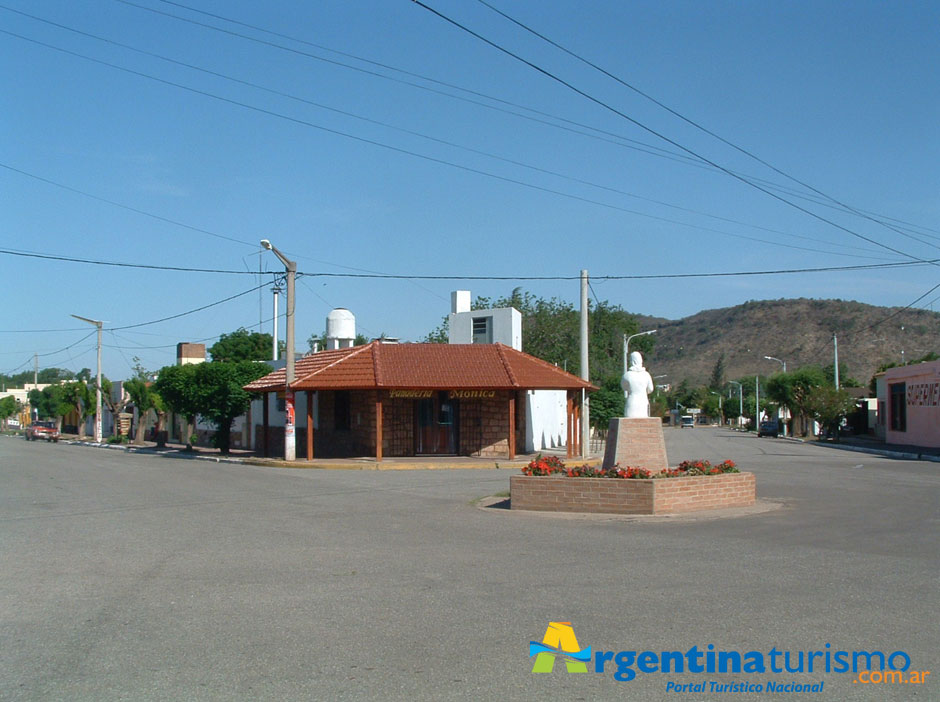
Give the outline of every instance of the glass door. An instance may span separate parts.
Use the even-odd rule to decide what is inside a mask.
[[[417,454],[434,455],[453,455],[457,453],[458,440],[457,433],[458,403],[456,399],[449,398],[447,391],[441,391],[428,398],[418,400],[416,406],[415,429]]]

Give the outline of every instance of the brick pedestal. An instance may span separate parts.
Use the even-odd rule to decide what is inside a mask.
[[[610,420],[603,466],[606,470],[618,463],[621,468],[632,467],[641,467],[655,473],[664,470],[668,467],[661,418],[615,418]]]

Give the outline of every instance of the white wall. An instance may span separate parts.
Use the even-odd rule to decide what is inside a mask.
[[[535,390],[526,392],[526,452],[533,452],[548,448],[556,448],[566,445],[567,435],[567,393],[563,390]]]
[[[494,308],[496,309],[475,310],[464,312],[450,313],[449,318],[449,344],[472,344],[472,330],[474,318],[491,317],[492,341],[496,343],[500,343],[518,350],[522,351],[522,314],[514,308]]]

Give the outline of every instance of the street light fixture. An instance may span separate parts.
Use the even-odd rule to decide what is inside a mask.
[[[629,347],[629,343],[632,339],[640,336],[649,335],[656,333],[659,330],[655,329],[637,333],[629,336],[625,334],[623,336],[624,340],[623,363],[623,373],[625,376],[628,370]],[[625,401],[628,394],[625,390],[624,393]]]
[[[259,242],[263,248],[272,251],[285,266],[287,274],[286,294],[287,298],[286,323],[286,358],[285,381],[285,460],[293,462],[296,458],[295,427],[294,394],[291,385],[295,381],[294,345],[294,322],[296,263],[288,258],[267,239],[263,239]]]
[[[101,378],[101,360],[102,328],[103,322],[86,318],[73,314],[72,317],[85,322],[95,325],[97,328],[97,369],[96,392],[96,409],[94,431],[95,443],[102,443],[102,400],[101,389],[102,385]],[[79,421],[83,421],[80,416]]]
[[[782,369],[785,374],[786,372],[786,362],[780,359],[773,357],[764,355],[764,359],[775,361],[781,364],[782,364]]]

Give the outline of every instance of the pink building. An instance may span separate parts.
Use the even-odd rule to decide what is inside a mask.
[[[889,443],[928,447],[940,447],[940,360],[888,369],[884,374],[884,397],[879,396],[879,409],[884,407],[885,440]]]

